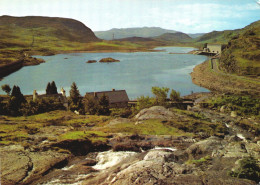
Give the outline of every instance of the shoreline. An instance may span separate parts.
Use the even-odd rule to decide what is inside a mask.
[[[254,79],[251,79],[247,77],[234,75],[232,74],[228,74],[218,70],[214,70],[210,68],[209,60],[206,60],[206,61],[198,65],[193,68],[193,72],[190,74],[192,78],[192,82],[195,84],[208,89],[213,92],[220,93],[227,93],[257,96],[260,96],[260,80],[258,81]]]

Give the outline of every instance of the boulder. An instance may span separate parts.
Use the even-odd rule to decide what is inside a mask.
[[[168,152],[160,150],[152,150],[148,152],[145,156],[143,160],[148,161],[157,161],[166,162],[173,161],[174,159],[174,154],[172,152]]]
[[[1,183],[10,185],[19,184],[29,184],[38,179],[42,177],[43,174],[48,173],[51,169],[56,168],[60,168],[67,164],[67,159],[69,156],[69,154],[62,154],[55,151],[34,152],[30,152],[25,150],[24,151],[22,146],[16,145],[8,146],[0,149],[1,167]]]
[[[174,113],[168,110],[164,107],[160,106],[152,106],[154,107],[144,109],[139,112],[135,117],[136,120],[142,120],[155,119],[170,120],[174,118],[175,117]]]
[[[186,149],[186,153],[191,157],[195,158],[199,158],[204,155],[212,155],[212,154],[214,150],[214,155],[218,149],[222,147],[222,140],[220,138],[213,136],[210,137],[210,138],[200,141],[192,145]]]

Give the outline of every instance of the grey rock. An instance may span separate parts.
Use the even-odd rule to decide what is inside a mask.
[[[174,113],[161,106],[152,106],[154,107],[144,109],[139,112],[135,117],[135,119],[140,120],[156,119],[169,120],[175,117]]]

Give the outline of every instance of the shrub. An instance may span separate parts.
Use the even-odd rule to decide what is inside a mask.
[[[142,96],[137,98],[137,103],[136,108],[138,111],[144,109],[144,108],[148,108],[154,106],[156,101],[155,98],[151,98],[148,96],[144,97],[146,96]]]
[[[155,95],[156,99],[156,104],[159,105],[165,105],[166,103],[167,96],[169,91],[169,88],[165,87],[159,88],[161,87],[152,87],[152,90],[151,90],[154,95]]]
[[[229,175],[234,176],[232,177],[244,178],[252,180],[258,183],[260,178],[260,168],[258,164],[257,165],[257,160],[252,157],[247,157],[243,159],[239,162],[239,168],[235,170],[230,172]]]
[[[114,117],[118,117],[127,118],[131,116],[133,112],[132,111],[130,108],[113,108],[115,109],[111,109],[111,113],[110,115]]]
[[[238,96],[230,95],[223,95],[225,96],[220,96],[212,98],[206,102],[208,107],[213,108],[220,108],[224,105],[225,105],[227,110],[234,111],[235,111],[239,114],[237,115],[259,115],[260,109],[260,99],[248,96],[242,96],[236,95]]]
[[[180,92],[178,92],[173,89],[172,88],[170,95],[170,99],[173,101],[177,101],[177,102],[181,101]]]

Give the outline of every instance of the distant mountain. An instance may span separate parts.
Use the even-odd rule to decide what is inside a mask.
[[[175,32],[177,33],[165,33],[159,36],[155,37],[153,37],[154,39],[163,41],[176,42],[185,42],[190,41],[193,39],[190,36],[184,33],[180,32]]]
[[[202,36],[206,33],[193,33],[195,34],[191,33],[186,34],[188,35],[192,38],[197,38]]]
[[[93,41],[97,41],[99,40],[95,35],[91,29],[87,27],[82,23],[76,20],[64,18],[32,16],[24,17],[0,16],[0,48],[13,46],[27,47],[32,44],[40,46],[45,45],[48,47],[48,43],[52,45],[58,45],[62,46],[62,41],[68,41],[79,42],[83,43]]]
[[[114,39],[118,41],[122,41],[137,42],[144,42],[155,41],[155,40],[151,38],[137,37],[129,37],[125,38],[119,39]]]
[[[142,37],[146,38],[151,37],[155,37],[161,35],[165,33],[176,33],[176,31],[172,30],[163,29],[159,27],[144,27],[140,28],[124,28],[120,29],[114,28],[110,30],[106,31],[98,31],[94,32],[97,37],[101,39],[109,40],[118,39],[132,37]]]

